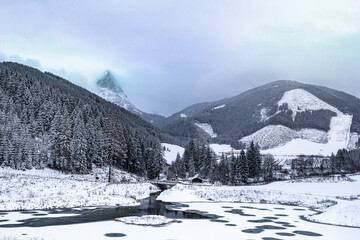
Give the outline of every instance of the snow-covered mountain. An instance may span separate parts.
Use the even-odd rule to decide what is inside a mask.
[[[149,114],[142,111],[137,108],[132,104],[117,80],[113,74],[109,70],[108,69],[101,78],[97,80],[96,84],[97,88],[96,94],[108,101],[113,103],[141,117],[148,122],[155,126],[157,126],[162,122],[165,117],[155,114]]]
[[[305,84],[293,81],[277,81],[249,90],[234,97],[214,102],[195,104],[169,117],[163,130],[175,136],[186,138],[201,138],[214,143],[230,143],[234,146],[244,144],[248,144],[252,141],[258,142],[264,153],[271,153],[277,155],[317,154],[324,155],[329,155],[341,148],[351,149],[356,147],[360,137],[360,100],[346,93],[320,86]]]
[[[122,88],[119,83],[114,76],[108,69],[103,76],[99,79],[98,79],[96,83],[97,87],[97,93],[98,95],[106,100],[126,109],[127,110],[133,112],[140,112],[129,100],[127,96],[124,92]]]

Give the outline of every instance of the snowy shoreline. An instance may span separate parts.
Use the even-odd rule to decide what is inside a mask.
[[[317,214],[303,216],[305,219],[314,222],[353,227],[360,227],[360,188],[360,175],[349,175],[349,178],[327,179],[322,178],[302,179],[295,181],[283,181],[273,182],[269,184],[252,186],[219,186],[185,185],[179,184],[170,189],[164,191],[158,196],[157,200],[176,203],[203,202],[220,202],[269,204],[290,205],[306,207],[316,210]],[[42,170],[16,171],[9,169],[0,169],[0,211],[10,211],[44,209],[98,206],[133,206],[141,204],[138,200],[149,197],[151,193],[158,192],[158,188],[147,182],[140,182],[131,175],[120,171],[116,172],[114,180],[128,182],[119,184],[106,184],[106,170],[97,170],[94,174],[86,175],[68,175],[49,169]]]
[[[8,169],[0,169],[0,211],[10,211],[27,210],[44,209],[65,208],[98,206],[133,206],[141,204],[138,200],[149,197],[151,193],[159,191],[158,187],[146,182],[140,182],[131,175],[121,171],[114,171],[114,181],[119,183],[110,184],[106,182],[106,171],[97,169],[93,174],[83,175],[69,175],[60,173],[60,172],[48,169],[41,170],[19,171]]]

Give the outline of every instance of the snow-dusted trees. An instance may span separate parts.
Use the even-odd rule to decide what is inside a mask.
[[[333,158],[335,168],[334,171],[340,173],[338,172],[354,173],[358,171],[360,171],[360,150],[356,149],[349,151],[345,149],[339,149],[337,153],[335,157],[336,158]]]
[[[278,165],[273,156],[269,154],[270,155],[267,155],[263,156],[262,171],[262,175],[264,178],[264,180],[269,180],[273,179],[275,171],[276,170],[278,169]]]
[[[222,184],[230,184],[230,183],[231,175],[230,177],[231,171],[230,172],[231,168],[228,158],[223,154],[222,154],[219,166],[218,168],[219,180]]]
[[[246,183],[249,176],[249,173],[248,160],[244,151],[245,150],[241,150],[239,158],[240,166],[240,170],[239,168],[240,174],[240,176],[241,182]]]
[[[150,148],[150,147],[146,149],[145,153],[145,157],[146,167],[147,177],[150,179],[154,179],[159,178],[160,175],[165,165],[165,162],[161,148],[157,143],[154,143],[153,147]]]
[[[202,143],[194,141],[195,140],[190,140],[188,144],[185,148],[182,158],[178,155],[175,162],[173,162],[169,170],[171,176],[183,178],[184,177],[192,177],[198,174],[204,178],[209,178],[213,173],[213,172],[217,166],[216,157],[210,147]]]
[[[260,175],[261,163],[260,147],[252,141],[247,149],[246,156],[248,161],[249,173],[249,177],[254,178]]]
[[[42,168],[48,166],[65,172],[80,173],[86,173],[92,170],[93,164],[100,167],[109,166],[117,167],[147,177],[147,172],[145,160],[145,150],[150,149],[154,152],[153,157],[147,160],[147,165],[152,166],[151,174],[158,176],[163,165],[159,140],[161,132],[136,116],[65,80],[50,73],[43,73],[35,69],[14,63],[0,63],[0,166],[6,166],[18,169]]]

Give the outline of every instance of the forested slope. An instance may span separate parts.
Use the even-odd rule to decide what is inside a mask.
[[[91,171],[93,166],[103,166],[111,164],[127,171],[152,178],[158,175],[163,161],[159,139],[164,136],[159,130],[135,115],[113,104],[108,102],[94,94],[63,79],[50,73],[44,73],[36,69],[16,63],[4,62],[0,64],[0,166],[8,166],[15,169],[25,169],[49,167],[67,172],[84,173]]]

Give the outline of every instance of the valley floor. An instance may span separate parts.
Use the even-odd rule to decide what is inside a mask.
[[[219,219],[186,219],[160,227],[155,227],[130,225],[112,220],[98,222],[40,227],[26,227],[0,228],[0,240],[31,239],[105,239],[124,236],[128,239],[142,239],[145,235],[147,239],[217,239],[226,237],[226,239],[287,239],[292,236],[296,239],[355,239],[360,235],[360,175],[350,175],[346,177],[337,176],[326,178],[315,177],[293,181],[284,181],[254,186],[212,186],[179,184],[168,190],[164,191],[158,196],[158,200],[186,204],[178,207],[179,211],[190,210],[219,215]],[[39,171],[35,170],[21,172],[8,169],[0,169],[0,218],[0,224],[18,224],[27,216],[21,212],[1,213],[2,210],[37,209],[108,205],[134,205],[139,204],[136,199],[145,198],[159,189],[149,183],[143,182],[126,173],[119,171],[114,175],[114,181],[128,183],[116,184],[106,184],[107,174],[106,170],[98,169],[93,174],[85,175],[65,175],[49,169]],[[61,215],[52,215],[43,211],[34,211],[34,216],[43,217],[61,217]],[[333,225],[351,226],[356,228],[342,227]],[[326,223],[330,225],[313,223],[315,222]],[[72,214],[62,216],[71,218]]]

